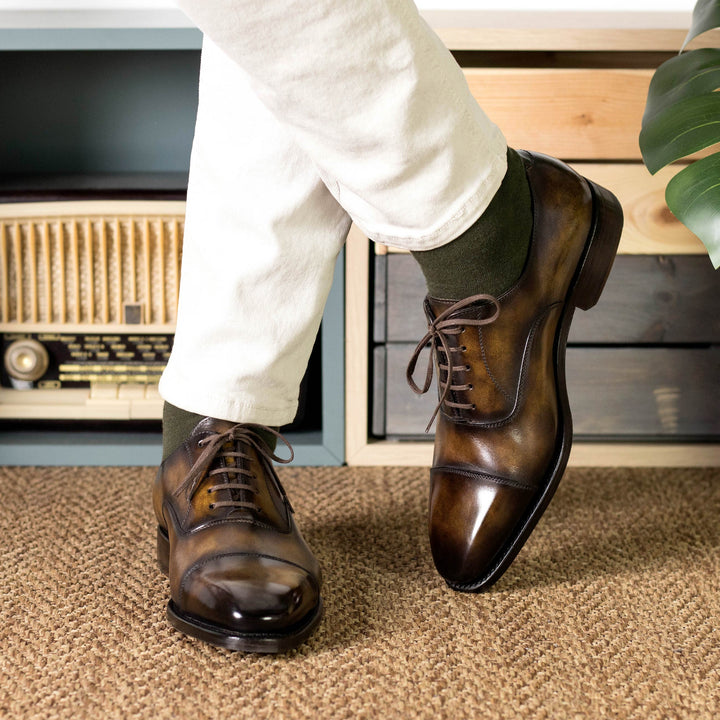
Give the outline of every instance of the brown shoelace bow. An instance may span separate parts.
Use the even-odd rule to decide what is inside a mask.
[[[208,492],[223,490],[242,490],[255,493],[257,489],[248,482],[242,482],[243,477],[251,481],[254,477],[253,473],[240,465],[238,461],[251,460],[251,456],[238,449],[239,443],[244,443],[252,447],[269,462],[275,461],[284,464],[290,463],[294,458],[294,453],[290,444],[285,437],[273,429],[263,425],[249,424],[238,424],[223,433],[216,433],[199,440],[198,445],[204,448],[189,472],[186,478],[177,490],[176,494],[186,493],[186,497],[189,502],[205,477],[217,475],[234,475],[236,482],[225,482],[209,487]],[[271,451],[257,432],[258,429],[271,433],[284,443],[290,451],[290,457],[286,459],[280,457]],[[254,511],[258,509],[254,503],[232,499],[211,504],[210,509],[221,507],[243,507]],[[221,458],[226,460],[223,466],[211,468],[212,462]],[[282,496],[287,499],[283,489],[279,486]]]
[[[488,294],[476,294],[453,304],[434,319],[428,326],[428,331],[415,348],[407,368],[406,377],[408,384],[415,393],[420,395],[426,393],[431,386],[434,368],[433,353],[429,353],[425,382],[422,388],[417,385],[413,378],[418,360],[423,350],[429,346],[444,353],[447,360],[447,365],[443,364],[438,356],[438,371],[446,371],[445,383],[439,376],[440,398],[427,426],[425,432],[429,431],[443,403],[456,407],[466,409],[474,408],[471,404],[453,403],[446,398],[451,391],[459,391],[473,389],[469,384],[453,384],[453,372],[470,369],[464,364],[459,366],[453,364],[453,354],[464,349],[461,347],[451,346],[448,337],[460,335],[467,326],[479,327],[493,323],[500,315],[500,307],[496,298]],[[495,310],[489,318],[454,318],[449,316],[464,308],[479,302],[484,302],[494,305]]]

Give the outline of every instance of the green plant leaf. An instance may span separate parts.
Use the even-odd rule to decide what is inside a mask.
[[[706,247],[714,267],[720,267],[720,152],[694,162],[672,178],[666,189],[666,202],[673,214],[701,240]]]
[[[676,56],[665,62],[654,73],[649,87],[647,100],[642,122],[643,127],[655,116],[666,108],[687,98],[709,93],[720,87],[720,48],[702,48]]]
[[[708,147],[720,141],[720,93],[713,92],[697,97],[690,97],[668,108],[651,118],[641,132],[639,140],[643,160],[649,171],[653,174],[669,163]]]
[[[690,41],[704,32],[720,26],[720,3],[716,0],[697,0],[696,4],[693,11],[691,26],[683,44],[681,51],[685,48]]]

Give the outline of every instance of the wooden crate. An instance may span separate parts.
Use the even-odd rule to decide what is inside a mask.
[[[641,163],[637,138],[652,68],[624,67],[615,51],[628,50],[627,43],[612,44],[608,35],[607,67],[599,67],[596,54],[592,67],[518,67],[518,53],[513,53],[513,67],[465,67],[471,90],[489,116],[502,128],[511,146],[548,153],[570,162],[582,174],[613,190],[624,206],[625,222],[619,258],[599,306],[588,313],[576,313],[568,358],[569,388],[577,435],[569,463],[573,465],[720,465],[720,374],[720,336],[717,279],[701,243],[671,215],[664,202],[664,188],[677,166],[650,176]],[[346,346],[346,460],[353,465],[399,464],[430,465],[433,443],[418,439],[436,401],[433,392],[418,400],[405,385],[404,370],[410,350],[426,330],[421,307],[422,281],[413,261],[389,248],[371,248],[366,238],[353,227],[347,245]],[[513,30],[516,51],[536,50],[537,34]],[[643,50],[653,50],[653,33],[636,30],[635,39]],[[629,415],[620,407],[627,396],[637,398]],[[582,29],[576,29],[572,49],[582,48]],[[388,381],[385,391],[378,393],[378,381]],[[371,327],[369,306],[376,306]]]

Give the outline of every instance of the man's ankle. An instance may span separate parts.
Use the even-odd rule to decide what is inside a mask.
[[[514,284],[521,274],[526,261],[533,225],[531,196],[523,161],[518,153],[508,147],[508,169],[500,187],[487,209],[473,225],[451,242],[438,248],[426,251],[413,251],[413,255],[420,265],[426,280],[429,294],[434,297],[448,299],[460,299],[479,293],[500,295]]]

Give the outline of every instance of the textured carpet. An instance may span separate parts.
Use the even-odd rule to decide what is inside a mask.
[[[148,501],[153,468],[74,469],[0,468],[1,563],[0,568],[0,716],[4,718],[477,718],[718,718],[720,709],[720,470],[570,470],[539,526],[509,571],[491,592],[480,595],[457,594],[445,587],[432,568],[425,535],[426,471],[416,469],[281,469],[281,478],[293,500],[301,529],[324,565],[326,614],[320,629],[303,648],[286,656],[250,656],[216,649],[172,631],[164,617],[168,583],[154,565],[154,524]]]

